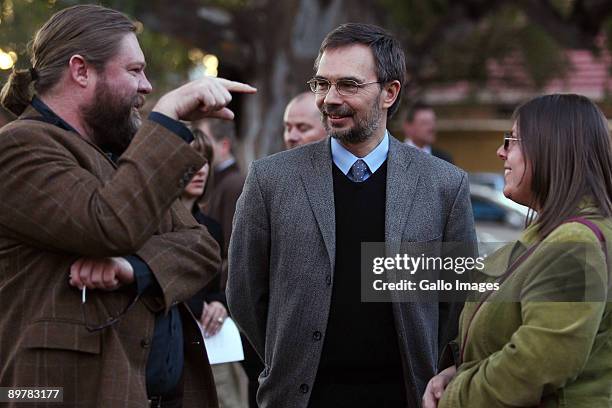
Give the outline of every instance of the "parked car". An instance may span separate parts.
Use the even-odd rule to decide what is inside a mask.
[[[528,213],[528,208],[518,204],[510,200],[504,196],[502,191],[488,185],[478,184],[470,182],[471,199],[480,253],[482,255],[487,255],[504,244],[513,241],[517,239],[524,228]]]
[[[486,186],[497,191],[503,191],[504,183],[504,179],[503,174],[499,173],[489,172],[479,172],[475,173],[469,173],[469,181],[471,185],[481,185]]]

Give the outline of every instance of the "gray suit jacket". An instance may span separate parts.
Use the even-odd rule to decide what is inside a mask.
[[[316,331],[326,333],[332,290],[336,248],[334,200],[331,150],[327,140],[276,154],[253,163],[237,206],[229,252],[228,304],[233,317],[264,361],[265,367],[259,379],[258,403],[264,408],[289,407],[307,407],[311,388],[315,380],[324,340],[312,335]],[[466,173],[450,164],[405,145],[391,137],[387,165],[385,233],[388,250],[398,252],[401,242],[422,241],[476,241]],[[411,406],[418,406],[428,380],[436,373],[439,344],[439,303],[393,303],[393,310]],[[451,313],[453,330],[458,313]],[[393,339],[381,339],[381,347]]]

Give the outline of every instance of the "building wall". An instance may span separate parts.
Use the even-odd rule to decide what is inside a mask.
[[[449,130],[445,131],[438,131],[437,138],[436,147],[447,151],[452,155],[455,165],[469,172],[495,172],[499,173],[503,172],[503,162],[497,157],[496,152],[502,142],[503,136],[503,131],[454,131]]]

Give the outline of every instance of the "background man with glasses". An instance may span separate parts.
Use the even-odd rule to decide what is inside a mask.
[[[397,141],[386,130],[387,121],[397,110],[405,77],[404,54],[397,40],[381,28],[364,24],[344,24],[328,34],[321,46],[315,65],[315,77],[307,82],[314,93],[324,126],[330,138],[267,157],[252,164],[236,211],[229,258],[228,303],[233,316],[266,364],[260,378],[258,401],[261,407],[417,407],[430,375],[435,373],[438,348],[456,333],[456,310],[440,309],[438,304],[394,303],[361,303],[360,249],[362,242],[387,242],[393,245],[411,241],[475,241],[466,174],[455,167]]]

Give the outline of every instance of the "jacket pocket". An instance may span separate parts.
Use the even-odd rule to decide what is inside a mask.
[[[84,352],[85,353],[100,354],[101,350],[101,333],[97,332],[93,333],[89,332],[82,323],[74,321],[52,319],[54,320],[39,320],[32,323],[26,327],[23,338],[22,347],[33,349],[39,348],[46,349],[55,349]]]
[[[443,236],[442,232],[437,234],[433,234],[433,236],[425,235],[426,236],[421,236],[415,237],[418,239],[407,239],[410,237],[403,237],[402,242],[402,244],[424,244],[429,243],[440,242]],[[411,237],[414,238],[414,236]]]

